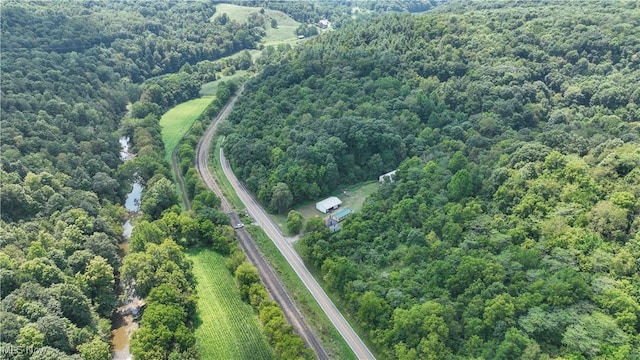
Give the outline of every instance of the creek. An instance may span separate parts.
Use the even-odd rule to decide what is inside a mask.
[[[111,343],[113,360],[128,360],[132,359],[129,346],[132,332],[138,328],[138,324],[140,311],[145,305],[144,301],[136,296],[134,285],[130,283],[125,283],[118,275],[117,280],[117,294],[119,297],[119,307],[113,312],[112,319],[112,333]],[[128,213],[126,220],[123,224],[123,240],[120,244],[120,249],[119,253],[121,260],[129,252],[129,241],[133,228],[132,220],[140,211],[140,203],[143,187],[138,181],[132,182],[132,190],[127,196],[125,202],[125,207]],[[124,137],[119,140],[121,148],[120,155],[122,161],[128,161],[136,157],[131,151],[129,145],[129,138]]]

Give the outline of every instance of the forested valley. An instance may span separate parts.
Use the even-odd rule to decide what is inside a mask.
[[[2,359],[110,359],[111,317],[117,303],[115,279],[137,283],[137,294],[146,298],[147,308],[131,346],[135,359],[198,358],[193,331],[195,316],[192,267],[182,251],[187,246],[206,246],[228,255],[234,247],[227,217],[215,210],[220,202],[201,185],[197,190],[193,183],[190,192],[196,210],[181,214],[169,165],[166,161],[158,121],[163,112],[174,105],[198,96],[201,84],[214,80],[217,72],[245,69],[252,65],[249,53],[241,51],[255,48],[264,33],[264,19],[257,16],[242,24],[230,20],[210,21],[216,6],[210,2],[88,2],[8,1],[1,4],[2,54],[1,101],[0,274],[1,278],[0,345]],[[146,186],[141,203],[144,214],[133,234],[131,254],[122,260],[118,253],[127,214],[122,204],[133,179]],[[222,84],[206,115],[213,116],[234,90]],[[119,137],[129,137],[136,157],[127,163],[121,163]],[[221,57],[238,53],[236,57],[218,61]],[[299,350],[297,342],[289,351]]]
[[[348,185],[375,179],[384,172],[398,170],[334,235],[314,220],[309,222],[298,246],[308,266],[315,270],[369,339],[379,359],[640,359],[640,242],[638,214],[640,210],[640,5],[630,0],[524,1],[387,1],[267,2],[263,6],[284,11],[307,26],[327,17],[335,28],[292,48],[286,45],[266,48],[256,61],[261,73],[250,81],[221,133],[226,136],[225,151],[239,177],[267,208],[275,212],[304,201],[316,200]],[[220,84],[216,98],[179,149],[193,211],[182,213],[164,151],[159,118],[170,107],[198,96],[202,84],[216,79],[215,73],[249,69],[253,63],[249,49],[257,49],[269,23],[258,12],[243,24],[222,16],[213,21],[215,1],[91,2],[6,1],[1,4],[0,195],[0,348],[4,357],[16,359],[108,359],[112,312],[117,302],[114,285],[117,278],[134,283],[148,304],[130,348],[137,359],[198,359],[193,330],[196,318],[193,268],[182,249],[201,245],[226,256],[242,295],[265,322],[276,356],[283,358],[311,357],[258,282],[257,274],[237,248],[226,215],[216,210],[220,201],[202,185],[188,159],[205,125],[237,88],[232,84]],[[122,260],[119,255],[123,221],[128,215],[121,204],[133,178],[143,183],[142,215],[132,235],[130,254]],[[119,158],[119,137],[129,136],[136,158],[124,164]],[[381,11],[428,11],[424,14],[373,16]]]
[[[225,153],[248,188],[274,212],[284,200],[288,205],[320,198],[344,186],[375,178],[397,168],[395,181],[386,181],[360,212],[345,220],[341,230],[333,235],[314,221],[298,246],[304,258],[367,334],[380,358],[415,359],[629,359],[640,358],[640,239],[638,218],[640,189],[640,5],[633,1],[504,1],[452,1],[424,15],[392,15],[344,25],[339,31],[328,32],[282,55],[274,54],[264,62],[264,71],[250,82],[225,127]]]

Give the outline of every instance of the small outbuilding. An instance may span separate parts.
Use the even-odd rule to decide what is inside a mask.
[[[392,182],[394,181],[397,170],[394,170],[392,171],[379,176],[379,181],[380,183],[384,183],[386,181]]]
[[[332,26],[330,21],[326,19],[323,19],[319,21],[319,24],[318,24],[321,29],[326,29]]]
[[[338,208],[342,203],[340,199],[336,197],[330,197],[328,198],[316,203],[316,209],[321,212],[326,214],[327,213]]]
[[[353,210],[349,208],[343,208],[343,209],[339,211],[332,215],[332,217],[336,219],[339,223],[340,222],[346,218],[348,216],[353,213]]]

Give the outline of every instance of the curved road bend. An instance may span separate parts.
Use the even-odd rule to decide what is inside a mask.
[[[261,255],[250,234],[244,229],[237,230],[239,243],[249,260],[258,270],[260,277],[272,298],[278,303],[288,321],[309,347],[313,349],[320,360],[328,360],[329,357],[300,312],[272,268]],[[205,134],[201,139],[196,149],[196,167],[201,177],[209,189],[215,192],[221,201],[221,209],[228,214],[233,225],[241,222],[240,217],[232,211],[232,208],[222,193],[217,183],[209,171],[207,157],[216,127],[220,120],[224,119],[229,113],[243,89],[243,86],[230,102],[223,108],[219,114],[209,126]]]
[[[311,293],[333,324],[343,337],[357,357],[358,359],[371,360],[376,359],[370,351],[340,312],[315,279],[308,270],[300,257],[256,200],[252,197],[248,191],[238,180],[231,169],[221,149],[220,152],[220,161],[225,175],[244,204],[248,212],[258,223],[272,240]]]

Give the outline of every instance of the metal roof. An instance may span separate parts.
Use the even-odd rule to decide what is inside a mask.
[[[315,204],[317,208],[330,209],[334,207],[338,206],[342,203],[340,199],[336,197],[329,197]]]

